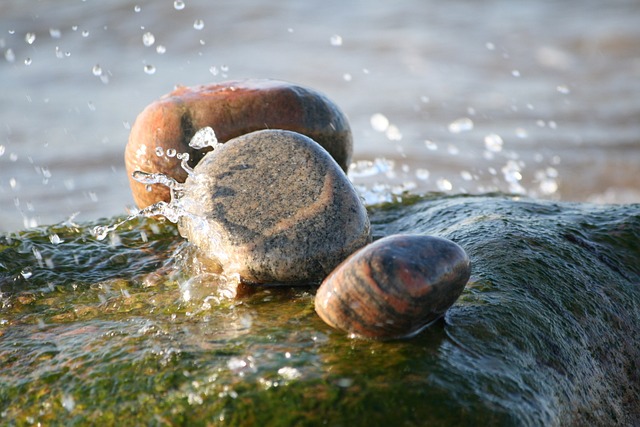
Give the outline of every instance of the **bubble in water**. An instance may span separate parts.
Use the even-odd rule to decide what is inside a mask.
[[[472,130],[474,126],[474,124],[472,120],[466,117],[460,118],[450,123],[448,127],[449,132],[454,133],[459,133]]]
[[[155,42],[155,37],[152,32],[147,32],[143,34],[142,39],[144,46],[148,47],[152,46]]]
[[[350,73],[347,73],[343,74],[343,79],[346,81],[351,81],[352,79],[352,75]]]
[[[486,136],[485,135],[484,141],[486,149],[491,152],[499,152],[502,150],[503,146],[503,141],[501,137],[499,135],[495,134],[490,134]]]
[[[519,70],[513,70],[511,74],[512,74],[512,76],[516,77],[520,77],[521,75],[521,74]]]
[[[202,149],[206,147],[210,147],[214,148],[219,145],[217,138],[214,131],[211,127],[204,127],[197,131],[190,141],[189,146],[196,149]]]
[[[25,40],[29,45],[33,44],[36,38],[36,34],[35,33],[27,32],[25,36]]]
[[[175,149],[171,148],[166,150],[166,156],[170,158],[172,158],[176,156],[177,152]]]
[[[97,64],[93,66],[92,71],[93,75],[96,76],[101,76],[102,74],[102,70],[99,64]]]
[[[182,0],[175,0],[174,3],[174,8],[177,10],[183,10],[185,7],[185,2]]]
[[[135,5],[134,7],[134,11],[135,13],[139,13],[141,11],[141,7],[139,5]]]
[[[0,145],[0,156],[4,155],[6,148],[4,145]]]
[[[24,61],[25,65],[31,65],[32,61],[32,59],[30,58],[26,58]]]
[[[163,54],[166,53],[166,47],[163,45],[158,45],[156,48],[156,52],[159,54]]]
[[[58,29],[54,28],[50,28],[49,31],[51,38],[57,39],[61,38],[61,31]]]
[[[89,36],[90,34],[91,33],[87,30],[83,30],[81,34],[82,34],[82,37],[86,37],[85,38]]]
[[[390,123],[387,117],[380,113],[377,113],[372,115],[370,119],[370,123],[373,129],[378,132],[385,132],[388,128]]]
[[[334,35],[332,35],[330,39],[330,42],[332,46],[340,46],[343,44],[343,40],[341,36],[336,34]]]
[[[193,28],[197,30],[202,30],[204,27],[204,21],[201,19],[197,19],[194,21]]]
[[[148,64],[144,65],[144,72],[149,75],[151,75],[155,74],[156,70],[156,67],[152,65]]]
[[[155,154],[159,157],[165,156],[164,155],[164,151],[162,147],[159,146],[155,148]]]
[[[570,89],[565,85],[560,85],[556,88],[559,93],[564,94],[568,94],[570,93]]]
[[[454,145],[450,144],[449,144],[447,148],[447,150],[448,154],[453,155],[453,156],[458,155],[460,151],[459,148]]]

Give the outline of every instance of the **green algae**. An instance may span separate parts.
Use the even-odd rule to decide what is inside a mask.
[[[640,205],[600,206],[535,201],[495,195],[479,197],[429,195],[369,208],[375,237],[399,233],[424,233],[448,238],[463,246],[473,261],[472,279],[463,294],[442,320],[411,340],[380,342],[351,339],[323,324],[313,311],[313,288],[257,288],[232,299],[184,298],[181,288],[191,273],[184,260],[192,256],[171,224],[150,219],[132,221],[104,242],[91,237],[92,224],[57,226],[0,236],[0,423],[10,425],[343,425],[627,425],[640,418],[640,376],[637,340],[640,330]]]

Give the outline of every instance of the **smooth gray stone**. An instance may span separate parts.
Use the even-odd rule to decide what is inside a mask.
[[[225,274],[238,274],[244,282],[268,283],[319,282],[349,255],[370,241],[370,225],[366,210],[359,196],[342,170],[325,149],[306,136],[294,132],[281,130],[264,130],[250,133],[228,141],[205,156],[185,183],[184,193],[179,201],[186,213],[178,223],[181,234],[194,244],[209,258],[218,262]]]

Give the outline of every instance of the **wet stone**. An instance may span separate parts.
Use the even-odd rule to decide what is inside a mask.
[[[316,90],[287,82],[267,79],[246,79],[189,87],[181,86],[147,106],[137,117],[132,127],[125,153],[125,163],[134,200],[140,209],[160,201],[170,202],[169,190],[165,186],[157,184],[145,185],[132,178],[133,172],[162,173],[181,183],[188,177],[176,156],[160,155],[156,153],[187,153],[189,157],[189,166],[194,167],[208,150],[196,150],[188,145],[197,130],[212,126],[220,143],[257,130],[278,129],[294,131],[308,136],[327,150],[345,172],[350,166],[352,151],[352,135],[348,120],[336,104]]]
[[[379,339],[389,339],[413,336],[442,316],[461,294],[470,276],[470,261],[464,250],[453,242],[442,238],[420,235],[395,235],[378,240],[356,252],[335,269],[322,283],[315,296],[315,310],[328,325],[360,337]]]
[[[370,226],[366,210],[357,193],[344,173],[327,151],[308,137],[294,132],[281,130],[258,131],[230,140],[205,156],[186,181],[179,201],[183,214],[178,223],[181,234],[198,247],[204,255],[218,263],[225,274],[238,274],[244,282],[267,283],[318,283],[349,255],[370,241]]]

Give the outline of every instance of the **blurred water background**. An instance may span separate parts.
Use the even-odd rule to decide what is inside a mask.
[[[399,2],[376,0],[271,1],[139,0],[2,0],[0,7],[0,231],[11,231],[70,220],[81,221],[123,214],[133,205],[122,159],[130,128],[141,109],[179,84],[190,85],[248,77],[283,79],[321,90],[348,114],[354,134],[354,163],[350,175],[369,203],[386,200],[394,194],[437,191],[455,193],[512,192],[543,198],[602,203],[640,203],[640,1],[609,0],[525,1],[406,0]]]

